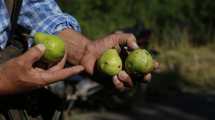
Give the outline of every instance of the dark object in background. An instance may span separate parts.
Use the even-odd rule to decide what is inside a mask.
[[[0,120],[2,120],[1,117],[6,118],[6,120],[51,120],[55,115],[56,111],[62,111],[62,110],[64,107],[63,99],[61,99],[57,96],[53,94],[49,91],[45,89],[41,88],[43,89],[34,90],[29,92],[17,94],[15,95],[1,96],[0,99]]]
[[[150,29],[146,28],[143,21],[139,22],[137,22],[134,26],[126,28],[125,28],[118,30],[124,33],[130,33],[134,34],[135,38],[136,37],[138,45],[142,48],[147,48],[149,44],[150,41],[149,40],[152,33],[152,31]],[[153,57],[159,55],[159,51],[153,48],[148,50],[152,55]]]
[[[142,47],[146,47],[148,45],[150,36],[151,34],[151,30],[146,28],[145,27],[144,23],[143,22],[139,22],[137,23],[132,27],[120,29],[122,30],[119,30],[125,33],[130,33],[134,34],[137,40],[138,45]]]

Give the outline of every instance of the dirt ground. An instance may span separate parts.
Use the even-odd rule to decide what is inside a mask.
[[[67,120],[214,120],[215,118],[215,95],[206,95],[180,94],[178,95],[170,96],[166,97],[150,96],[147,98],[142,98],[140,97],[131,107],[127,108],[119,109],[112,111],[97,111],[73,112],[72,117]]]

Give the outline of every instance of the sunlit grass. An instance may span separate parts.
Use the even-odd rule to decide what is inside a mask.
[[[177,40],[172,39],[168,38],[163,43],[159,43],[158,41],[159,40],[152,37],[151,46],[149,47],[159,49],[160,53],[159,57],[157,58],[158,60],[161,64],[161,74],[162,72],[169,73],[176,72],[180,77],[179,83],[181,83],[179,86],[183,89],[191,88],[196,88],[199,90],[215,90],[215,52],[215,43],[209,43],[206,45],[196,47],[192,45],[188,42],[189,40],[189,36],[186,32],[182,32]],[[175,78],[172,80],[177,79],[178,81],[178,78]],[[165,77],[169,77],[167,76],[162,76]]]

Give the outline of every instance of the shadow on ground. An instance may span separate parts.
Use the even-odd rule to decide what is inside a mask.
[[[151,83],[148,85],[147,89],[137,94],[132,102],[129,103],[127,102],[124,107],[120,107],[116,109],[95,111],[90,110],[85,112],[76,113],[72,115],[72,120],[85,120],[83,119],[92,120],[215,120],[215,95],[211,94],[207,94],[187,93],[181,92],[179,86],[179,81],[183,79],[182,77],[175,72],[170,73],[165,73],[155,76]],[[113,103],[108,103],[111,104]]]

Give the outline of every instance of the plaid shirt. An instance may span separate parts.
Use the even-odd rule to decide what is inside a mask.
[[[19,24],[31,30],[31,35],[34,35],[35,32],[45,32],[51,34],[55,34],[60,31],[66,28],[71,28],[75,30],[76,31],[80,32],[80,28],[79,24],[75,18],[61,11],[55,0],[23,0],[23,2],[20,14],[18,21],[18,25]],[[8,35],[10,34],[10,28],[9,30],[10,22],[10,17],[4,1],[5,0],[0,0],[0,48],[4,48],[6,44],[8,39]],[[31,41],[28,42],[31,43]]]

